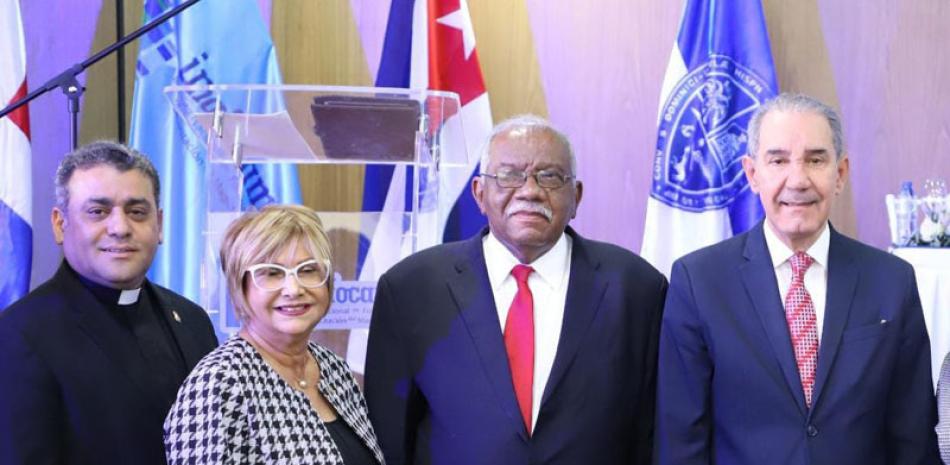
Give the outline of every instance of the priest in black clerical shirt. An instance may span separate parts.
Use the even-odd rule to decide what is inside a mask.
[[[207,314],[189,300],[144,279],[162,237],[162,212],[159,207],[160,187],[157,171],[144,156],[120,144],[99,141],[67,154],[56,173],[56,202],[51,218],[55,240],[62,246],[64,261],[54,276],[0,314],[0,464],[165,464],[162,424],[180,384],[198,360],[218,344]]]

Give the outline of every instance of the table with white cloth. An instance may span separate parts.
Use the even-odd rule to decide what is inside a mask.
[[[930,338],[931,350],[932,375],[935,389],[941,366],[946,355],[950,350],[950,248],[906,247],[893,249],[892,253],[912,264],[915,271],[923,312]]]

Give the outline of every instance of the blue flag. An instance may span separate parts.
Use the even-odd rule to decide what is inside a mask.
[[[641,254],[662,272],[669,274],[673,261],[685,254],[747,230],[764,216],[758,199],[749,188],[741,166],[741,158],[746,154],[747,126],[751,115],[759,105],[777,94],[777,84],[760,0],[688,0],[663,84],[658,125],[657,144],[652,166],[653,182],[649,199]]]
[[[204,226],[206,210],[205,152],[202,141],[197,139],[175,113],[163,90],[167,85],[234,84],[280,84],[281,80],[274,47],[255,0],[203,0],[143,37],[136,69],[137,78],[133,103],[130,144],[151,158],[161,176],[164,240],[149,273],[149,279],[200,303],[202,254],[205,250]],[[269,203],[302,203],[295,167],[285,165],[243,165],[242,169],[245,179],[244,203],[259,207]],[[145,0],[145,21],[149,21],[177,5],[179,1]],[[264,108],[245,107],[245,102],[224,102],[228,108],[262,112]],[[201,95],[189,94],[187,98],[202,99]]]
[[[375,85],[379,87],[410,88],[410,82],[412,51],[412,15],[414,0],[392,0],[380,64]],[[384,210],[395,168],[390,165],[367,165],[365,169],[362,210],[368,212],[379,212]],[[410,196],[411,192],[407,187],[412,185],[412,170],[408,170],[406,181],[403,187],[403,199],[400,203],[408,212],[412,203]],[[356,276],[360,276],[361,270],[368,251],[368,242],[362,237],[360,245]]]

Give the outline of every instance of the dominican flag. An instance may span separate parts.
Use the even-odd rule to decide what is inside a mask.
[[[470,167],[465,170],[447,170],[440,173],[439,205],[440,217],[437,235],[444,242],[464,239],[478,232],[486,223],[470,193],[471,178],[477,173],[479,148],[492,129],[491,108],[479,65],[474,34],[466,0],[393,0],[381,59],[376,86],[452,91],[460,95],[461,111],[456,117],[461,118]],[[363,211],[410,210],[410,190],[406,187],[412,185],[412,171],[402,166],[369,166],[366,171],[363,204]]]
[[[0,310],[17,300],[28,292],[31,269],[32,245],[31,212],[31,156],[29,134],[29,117],[26,105],[0,119],[0,256],[4,263],[3,272],[0,276]],[[0,0],[0,109],[27,95],[25,46],[18,0]]]
[[[149,273],[150,279],[183,295],[196,302],[200,302],[202,257],[205,250],[206,190],[219,187],[205,183],[206,155],[203,141],[198,139],[175,113],[163,90],[167,85],[258,84],[282,84],[275,50],[255,0],[203,0],[142,37],[137,64],[130,136],[130,144],[151,158],[160,174],[162,185],[161,206],[164,210],[164,239]],[[246,208],[259,207],[269,203],[302,203],[295,167],[283,165],[243,165],[244,183],[243,203]],[[144,0],[145,21],[153,19],[182,2],[178,0]],[[233,330],[234,318],[220,315],[214,321],[220,337]],[[205,92],[187,93],[190,104],[200,107],[216,101]],[[221,101],[224,109],[244,109],[247,102],[233,94]]]
[[[741,165],[741,159],[746,153],[747,125],[751,115],[759,105],[777,94],[777,84],[760,0],[687,0],[677,40],[674,45],[661,92],[656,150],[652,167],[653,183],[648,203],[641,255],[668,276],[674,261],[683,255],[747,230],[764,216],[759,200],[748,187]]]

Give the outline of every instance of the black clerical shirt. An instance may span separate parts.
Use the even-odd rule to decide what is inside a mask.
[[[87,279],[70,268],[82,283],[110,313],[122,328],[126,329],[136,342],[139,350],[148,366],[153,378],[153,382],[160,386],[168,406],[174,402],[178,389],[188,373],[182,353],[171,330],[170,324],[160,306],[155,295],[148,291],[149,287],[143,285],[136,301],[120,305],[121,290],[103,286]]]

